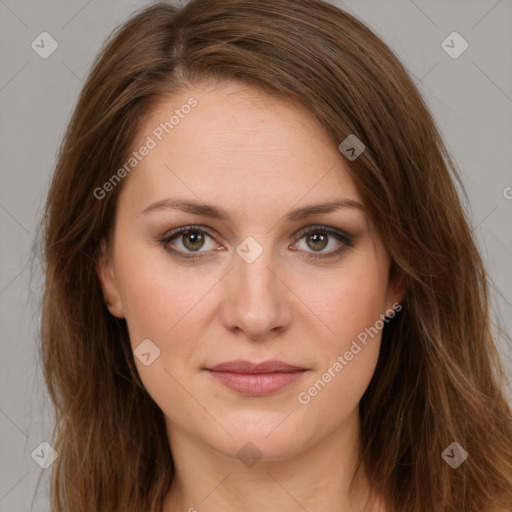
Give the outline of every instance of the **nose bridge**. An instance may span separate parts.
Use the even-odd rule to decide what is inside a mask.
[[[230,274],[229,291],[225,306],[224,319],[226,326],[230,329],[239,329],[245,331],[248,336],[261,339],[268,332],[284,326],[290,321],[290,312],[286,299],[286,293],[282,284],[275,274],[279,272],[276,257],[269,238],[256,240],[252,237],[248,237],[237,246],[233,262],[233,270]]]
[[[265,239],[261,237],[257,241],[254,237],[249,236],[240,243],[236,250],[237,256],[235,260],[235,278],[239,283],[241,290],[246,292],[245,295],[253,296],[253,295],[267,298],[271,298],[274,294],[275,277],[273,273],[276,266],[273,248],[271,246],[270,236]]]

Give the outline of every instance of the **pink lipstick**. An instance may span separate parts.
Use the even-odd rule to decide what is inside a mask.
[[[206,369],[212,376],[227,387],[235,391],[245,394],[255,396],[269,395],[300,379],[308,369],[296,366],[276,360],[272,360],[259,363],[253,363],[249,361],[241,360],[233,361],[222,363]]]

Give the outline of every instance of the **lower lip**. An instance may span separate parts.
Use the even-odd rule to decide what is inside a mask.
[[[249,395],[257,396],[266,395],[273,393],[296,381],[302,377],[306,371],[284,372],[253,374],[248,374],[229,372],[208,370],[209,373],[227,387],[235,391]]]

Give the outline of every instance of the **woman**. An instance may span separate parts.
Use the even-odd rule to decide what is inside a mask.
[[[146,8],[119,28],[102,51],[84,87],[64,141],[48,198],[46,214],[46,283],[42,323],[42,350],[47,385],[56,409],[55,449],[60,454],[53,466],[53,511],[308,510],[483,512],[512,510],[512,418],[500,388],[504,381],[490,326],[486,275],[453,182],[459,179],[427,108],[401,64],[387,46],[364,25],[340,9],[317,0],[193,0],[181,10],[165,3]]]

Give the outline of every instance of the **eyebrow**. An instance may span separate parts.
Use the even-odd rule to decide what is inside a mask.
[[[206,204],[196,201],[167,198],[156,202],[152,203],[141,212],[143,214],[161,210],[173,209],[188,213],[212,218],[222,220],[228,220],[230,216],[227,211],[216,206]],[[306,206],[292,211],[285,215],[285,219],[289,221],[298,221],[313,215],[330,213],[346,208],[359,210],[363,212],[367,209],[360,203],[351,199],[337,199],[325,203]]]

